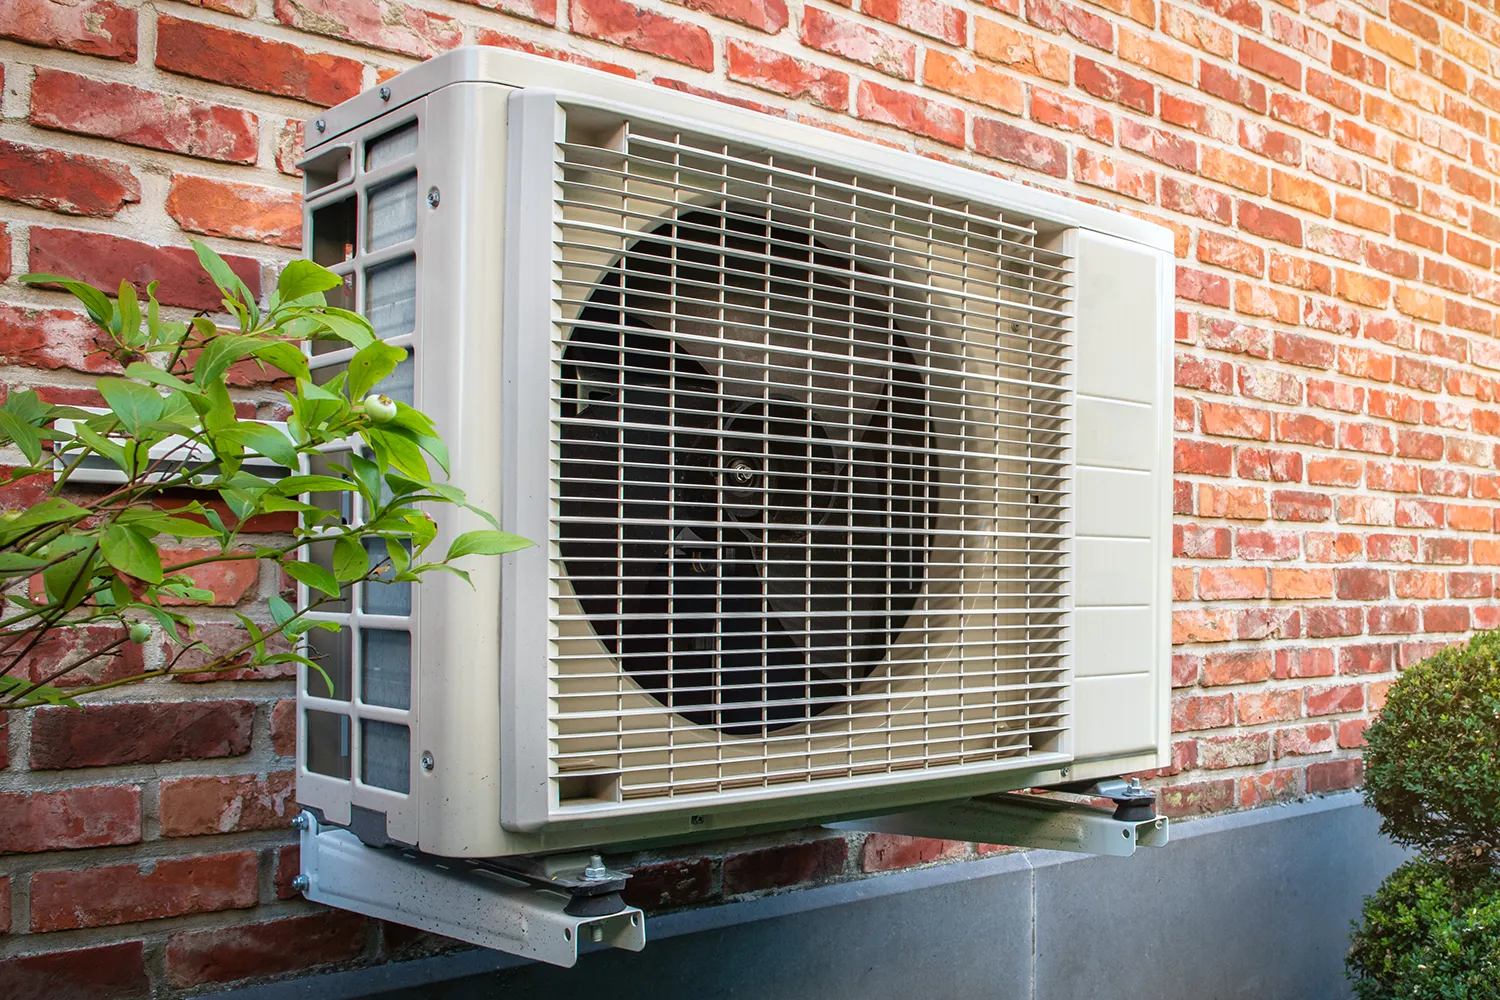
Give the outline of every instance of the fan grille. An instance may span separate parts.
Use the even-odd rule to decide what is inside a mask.
[[[556,181],[556,263],[553,386],[551,760],[561,799],[642,799],[956,765],[996,765],[1054,749],[1065,724],[1069,562],[1070,260],[1034,224],[999,210],[711,138],[593,115],[570,116]]]

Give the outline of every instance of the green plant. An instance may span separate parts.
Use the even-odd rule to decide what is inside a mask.
[[[1500,996],[1500,878],[1495,849],[1500,843],[1500,633],[1483,633],[1462,646],[1448,648],[1407,670],[1392,688],[1380,718],[1366,730],[1365,798],[1382,815],[1382,830],[1398,843],[1419,849],[1419,856],[1398,868],[1364,904],[1346,964],[1360,1000],[1492,1000]]]
[[[1347,962],[1359,1000],[1491,1000],[1500,994],[1500,877],[1490,870],[1457,875],[1447,866],[1426,858],[1411,859],[1389,876],[1376,893],[1365,900],[1361,920]]]
[[[97,380],[104,412],[46,403],[32,390],[12,392],[0,409],[0,445],[11,445],[23,458],[0,482],[29,488],[37,502],[0,516],[0,585],[7,601],[0,617],[0,710],[72,702],[83,694],[146,678],[299,662],[323,672],[287,642],[327,623],[306,616],[356,581],[415,581],[434,570],[460,573],[452,562],[468,554],[495,555],[531,544],[501,531],[488,513],[470,506],[460,490],[432,476],[429,459],[446,473],[446,448],[425,414],[377,393],[406,353],[376,339],[362,316],[326,305],[323,293],[341,282],[335,274],[307,260],[289,263],[263,310],[219,255],[194,243],[199,260],[222,294],[228,330],[201,315],[182,322],[163,317],[152,283],[144,301],[123,281],[116,296],[58,275],[26,274],[23,282],[64,287],[79,299],[99,331],[98,348],[120,372]],[[193,569],[243,560],[267,560],[304,585],[312,598],[300,608],[280,596],[269,597],[266,621],[240,615],[244,640],[233,650],[209,650],[196,639],[192,607],[213,597],[194,582]],[[235,365],[287,380],[285,429],[238,414],[229,381]],[[128,644],[146,642],[159,630],[177,649],[158,666],[127,676],[63,685]],[[64,632],[103,625],[119,630],[113,640],[37,671],[34,652]],[[425,508],[443,504],[464,507],[492,526],[457,535],[441,559],[428,554],[438,532]],[[311,378],[302,343],[332,339],[354,349],[347,371],[320,385]],[[311,474],[302,471],[308,457],[340,443],[357,445],[346,461]],[[246,522],[266,514],[291,515],[295,525],[280,536],[248,535]],[[343,492],[362,496],[368,516],[357,527],[343,523],[338,513]],[[254,474],[244,463],[248,455],[260,455],[291,471],[284,477]],[[73,483],[79,469],[103,466],[116,471],[106,486]],[[189,558],[164,567],[161,548],[188,545]],[[308,559],[314,541],[328,558]]]
[[[1391,690],[1381,716],[1366,732],[1365,799],[1383,816],[1382,830],[1396,842],[1453,860],[1487,864],[1490,852],[1500,843],[1500,633],[1478,634],[1466,645],[1445,649],[1407,670]]]

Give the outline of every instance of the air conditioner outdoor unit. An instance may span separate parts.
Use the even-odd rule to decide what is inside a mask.
[[[319,829],[339,827],[431,857],[493,858],[653,842],[886,813],[1010,790],[1115,776],[1167,764],[1168,724],[1172,245],[1168,231],[1114,212],[843,135],[504,50],[468,48],[441,55],[330,111],[307,128],[306,243],[312,257],[347,277],[339,298],[412,355],[383,390],[429,412],[447,438],[455,483],[537,547],[469,566],[474,586],[444,575],[421,584],[360,586],[333,618],[344,630],[310,634],[337,690],[300,680],[297,796]],[[482,526],[470,515],[436,511],[445,534]],[[315,377],[332,377],[348,353],[313,353]]]

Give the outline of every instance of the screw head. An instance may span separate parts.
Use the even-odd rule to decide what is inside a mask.
[[[435,759],[433,755],[430,751],[425,751],[421,754],[420,761],[422,769],[429,772],[433,770],[435,766]]]
[[[591,856],[588,863],[583,872],[584,879],[591,880],[602,880],[608,877],[608,871],[604,864],[600,855],[595,854]]]
[[[306,813],[300,813],[292,819],[291,825],[294,830],[300,831],[304,831],[308,829],[310,825],[309,818]]]
[[[391,89],[387,86],[381,86],[378,91],[379,96],[382,101],[390,101],[392,94]]]
[[[294,891],[301,892],[306,892],[310,887],[310,880],[308,876],[299,873],[291,882],[291,886]]]
[[[1072,770],[1068,767],[1064,767],[1060,769],[1060,775],[1065,778],[1069,776]]]
[[[314,121],[314,127],[317,132],[321,133],[326,131],[327,126],[325,121],[321,119]]]
[[[427,193],[427,203],[429,207],[434,209],[439,206],[441,199],[441,195],[439,189],[434,186]]]

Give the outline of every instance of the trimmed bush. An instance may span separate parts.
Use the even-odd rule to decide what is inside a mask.
[[[1363,905],[1363,924],[1356,931],[1347,964],[1359,1000],[1492,1000],[1500,995],[1500,878],[1493,871],[1468,869],[1459,877],[1443,864],[1419,857],[1399,867]]]
[[[1365,798],[1383,817],[1382,830],[1396,842],[1455,863],[1488,865],[1491,853],[1500,843],[1500,632],[1477,634],[1467,645],[1445,649],[1407,670],[1393,687],[1380,717],[1366,732]]]

